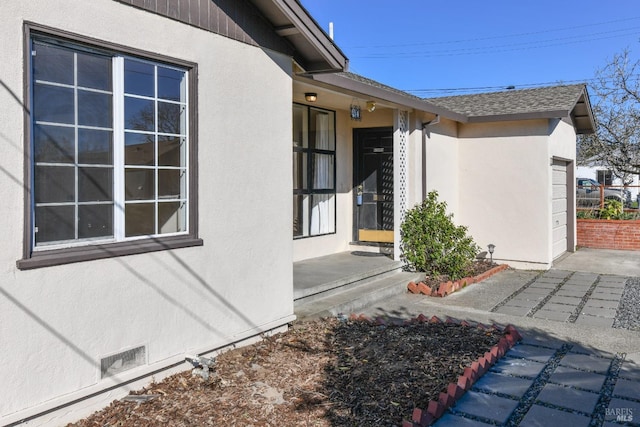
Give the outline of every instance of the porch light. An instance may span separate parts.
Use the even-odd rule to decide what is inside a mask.
[[[317,93],[307,92],[309,93],[305,93],[305,100],[308,102],[316,102],[317,98]]]
[[[374,101],[367,101],[366,104],[366,108],[370,113],[374,111],[375,111],[376,107],[376,102]]]
[[[492,265],[493,261],[492,257],[495,249],[495,245],[493,244],[489,244],[488,246],[488,250],[490,254],[490,261]]]

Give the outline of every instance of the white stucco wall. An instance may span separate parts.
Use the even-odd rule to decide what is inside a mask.
[[[439,190],[442,200],[446,200],[457,224],[469,226],[469,232],[484,251],[490,242],[496,245],[495,259],[518,268],[547,268],[550,264],[549,242],[550,212],[550,170],[548,140],[548,122],[544,120],[492,123],[458,124],[457,145],[454,137],[452,124],[445,122],[432,130],[431,140],[427,144],[429,152],[427,187]]]
[[[121,374],[116,380],[135,378],[182,360],[185,353],[205,352],[291,321],[293,312],[291,221],[291,58],[267,52],[112,1],[8,0],[1,3],[0,34],[3,55],[0,64],[0,141],[3,149],[0,158],[0,214],[3,218],[0,256],[0,425],[5,425],[110,386],[113,380],[100,380],[100,358],[141,345],[147,346],[147,364]],[[23,20],[199,64],[198,146],[199,164],[199,234],[205,246],[21,271],[15,267],[22,254],[24,183],[23,82]],[[60,418],[47,417],[54,426],[84,414],[79,412]]]
[[[449,210],[457,218],[459,210],[459,166],[459,142],[457,137],[458,129],[458,124],[453,121],[441,118],[440,123],[432,125],[426,126],[426,154],[427,158],[426,173],[426,187],[427,193],[434,190],[438,191],[439,196],[439,200],[446,202]]]

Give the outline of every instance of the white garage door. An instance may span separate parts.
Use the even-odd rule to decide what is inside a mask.
[[[567,163],[565,162],[554,160],[553,167],[553,172],[552,183],[553,187],[552,194],[552,213],[553,247],[553,258],[555,259],[567,251]]]

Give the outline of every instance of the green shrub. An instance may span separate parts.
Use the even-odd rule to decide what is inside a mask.
[[[437,191],[431,191],[422,203],[407,211],[405,219],[401,225],[401,247],[404,259],[412,270],[426,272],[428,276],[447,275],[453,280],[463,277],[476,256],[481,251],[479,247],[467,233],[467,227],[455,225],[452,220],[453,215],[446,213],[446,202],[438,202],[438,195]]]
[[[605,200],[604,207],[600,210],[599,215],[601,219],[605,219],[609,220],[614,219],[621,219],[624,213],[623,206],[622,202],[615,200]]]

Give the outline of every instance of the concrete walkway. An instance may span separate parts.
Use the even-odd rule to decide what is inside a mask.
[[[422,314],[444,318],[448,317],[487,324],[515,325],[524,339],[484,376],[435,425],[440,426],[480,426],[493,425],[516,426],[597,426],[640,425],[640,331],[613,328],[615,314],[628,277],[640,277],[640,252],[588,250],[584,249],[563,258],[548,272],[508,270],[444,298],[436,298],[404,293],[377,303],[361,311],[365,315],[409,318]]]

